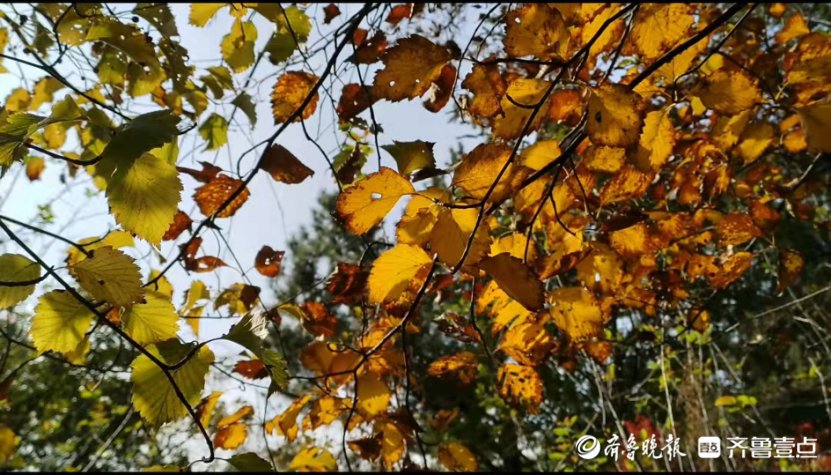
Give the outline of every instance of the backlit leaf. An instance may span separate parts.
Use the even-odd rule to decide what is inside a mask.
[[[391,169],[382,166],[380,171],[370,175],[359,181],[353,186],[344,190],[338,198],[337,205],[337,213],[345,222],[348,229],[355,234],[362,235],[381,222],[402,196],[415,191],[411,183],[405,178]]]
[[[168,378],[160,368],[145,355],[138,355],[132,364],[132,374],[133,390],[132,401],[135,408],[148,423],[157,427],[167,422],[178,420],[187,414],[187,410],[178,397]],[[205,378],[214,359],[213,352],[206,346],[202,346],[191,359],[175,370],[170,370],[173,379],[187,402],[192,405],[198,402],[205,383]],[[148,346],[147,350],[161,361],[169,365],[177,364],[190,353],[192,346],[179,343],[175,340],[169,340],[158,344]]]
[[[383,254],[374,262],[368,279],[369,301],[375,303],[380,303],[397,299],[417,275],[432,262],[430,256],[419,247],[410,245],[400,244]]]
[[[272,110],[273,117],[276,124],[284,123],[290,120],[297,121],[308,119],[315,112],[319,96],[316,91],[309,100],[308,98],[318,80],[316,75],[300,71],[290,71],[285,73],[280,77],[275,85],[271,96]]]
[[[126,306],[139,301],[143,293],[138,266],[134,263],[133,259],[112,247],[106,246],[90,252],[90,257],[81,261],[73,266],[71,270],[83,288],[93,296],[116,306]]]
[[[89,328],[94,318],[94,314],[70,293],[62,290],[53,290],[41,296],[35,310],[30,333],[35,346],[39,352],[53,351],[65,354],[75,351],[83,343],[85,333]]]
[[[41,275],[41,270],[38,264],[23,256],[15,254],[2,254],[0,257],[0,309],[10,308],[16,305],[25,299],[34,292],[35,286]],[[20,285],[28,282],[30,285]]]

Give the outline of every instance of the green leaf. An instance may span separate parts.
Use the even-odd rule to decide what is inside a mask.
[[[234,468],[241,472],[269,472],[273,471],[271,465],[254,453],[248,452],[250,453],[237,454],[230,458],[228,461]]]
[[[233,325],[223,339],[237,343],[249,350],[263,362],[270,372],[272,380],[272,386],[269,390],[269,395],[275,387],[285,389],[288,383],[287,365],[282,355],[275,351],[263,348],[262,342],[267,335],[267,326],[268,322],[262,314],[246,314],[240,321]]]
[[[125,125],[112,139],[107,145],[102,153],[100,162],[96,167],[103,176],[109,177],[117,167],[130,167],[134,161],[149,151],[171,141],[179,135],[176,126],[180,119],[169,110],[160,110],[138,116]]]
[[[172,385],[161,369],[146,356],[142,354],[135,359],[132,365],[133,396],[132,401],[135,408],[148,423],[157,427],[167,422],[178,420],[187,414],[187,410],[178,397]],[[171,372],[174,381],[188,403],[192,406],[198,402],[205,383],[205,379],[209,369],[214,360],[214,353],[205,345],[184,364]],[[170,365],[177,364],[191,352],[193,345],[183,344],[173,339],[146,347],[148,351],[164,363]]]
[[[264,48],[269,54],[269,60],[272,64],[277,65],[290,58],[297,47],[297,43],[291,35],[290,33],[280,32],[278,31],[273,34]]]
[[[120,225],[156,246],[160,245],[162,238],[174,219],[180,200],[183,187],[175,166],[169,161],[171,150],[167,150],[168,159],[149,153],[144,154],[131,167],[120,167],[110,180],[106,192],[111,211]],[[159,155],[165,156],[165,151],[159,150]]]
[[[248,313],[240,321],[233,325],[223,339],[237,343],[244,347],[259,357],[262,351],[262,341],[267,335],[267,320],[260,314],[254,314]]]
[[[233,71],[238,73],[247,70],[254,62],[255,58],[254,47],[258,34],[257,29],[253,22],[238,20],[234,22],[230,33],[224,36],[221,45],[221,50],[223,58]]]
[[[41,296],[35,310],[35,314],[33,318],[30,333],[35,346],[39,352],[53,351],[65,354],[75,352],[80,345],[84,345],[84,337],[94,318],[94,314],[70,293],[62,290],[53,290]]]
[[[141,345],[155,343],[176,337],[178,329],[178,316],[173,305],[168,298],[156,292],[146,292],[145,301],[131,306],[121,316],[125,332]]]
[[[276,21],[282,31],[291,35],[293,33],[300,42],[305,42],[311,32],[312,26],[311,20],[305,12],[294,6],[290,6],[284,9],[284,13],[277,16]]]
[[[257,118],[255,106],[250,95],[246,93],[242,93],[233,100],[232,104],[236,106],[245,113],[251,125],[252,130],[256,124]]]
[[[382,148],[391,154],[395,160],[397,164],[399,172],[404,175],[408,175],[420,169],[431,168],[435,168],[435,159],[433,149],[434,143],[419,140],[411,142],[400,142],[396,141],[391,145],[382,146]]]
[[[288,384],[288,378],[287,365],[285,360],[280,353],[270,349],[265,349],[260,357],[265,366],[269,369],[272,380],[272,384],[283,390],[287,388]],[[268,393],[272,392],[271,387]]]
[[[148,21],[151,24],[163,35],[167,37],[171,37],[178,36],[178,31],[176,26],[175,19],[168,5],[163,3],[138,3],[132,12]]]
[[[228,123],[224,117],[216,113],[212,113],[199,128],[199,134],[207,143],[206,150],[215,150],[227,143],[227,137]]]
[[[15,254],[4,254],[0,256],[0,309],[10,308],[22,301],[32,294],[35,288],[35,284],[20,286],[8,286],[2,284],[26,282],[37,280],[41,276],[40,265],[23,256]]]

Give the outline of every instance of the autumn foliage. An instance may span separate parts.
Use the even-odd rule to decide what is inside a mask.
[[[237,469],[350,470],[361,468],[499,469],[452,429],[455,417],[432,405],[430,381],[440,380],[462,391],[483,391],[519,419],[532,418],[553,403],[547,372],[573,373],[577,367],[610,368],[616,356],[639,344],[621,333],[635,319],[661,336],[658,345],[708,338],[720,314],[710,305],[756,269],[773,268],[779,293],[800,280],[807,250],[776,237],[793,222],[828,231],[828,173],[820,170],[831,149],[831,37],[799,9],[778,4],[485,4],[473,38],[432,35],[418,26],[443,8],[434,4],[362,5],[192,4],[187,22],[207,29],[215,17],[230,17],[231,29],[214,45],[223,59],[215,64],[192,63],[177,40],[176,19],[165,4],[139,4],[133,23],[96,4],[40,4],[27,25],[8,15],[0,35],[5,70],[30,62],[44,77],[12,90],[0,115],[0,168],[23,167],[30,181],[54,166],[71,177],[91,176],[119,229],[79,242],[55,241],[66,249],[64,261],[46,261],[19,233],[27,224],[0,217],[0,227],[9,241],[0,259],[0,309],[35,301],[25,340],[35,355],[48,354],[83,367],[100,332],[114,333],[130,354],[131,406],[152,429],[184,419],[180,428],[202,438],[202,451],[191,459],[212,462],[221,448]],[[241,208],[274,196],[251,194],[251,182],[258,173],[287,188],[323,174],[340,190],[333,213],[346,232],[361,237],[378,258],[335,263],[323,286],[330,298],[269,303],[264,290],[243,278],[232,285],[212,289],[210,274],[241,265],[206,248],[208,232],[222,231]],[[481,134],[453,163],[441,163],[438,151],[456,144],[403,139],[379,143],[378,135],[405,102],[422,105],[439,120],[463,120]],[[208,151],[227,148],[230,118],[211,104],[225,101],[253,122],[267,120],[274,126],[231,170],[218,160],[183,158],[178,149],[195,139]],[[241,378],[292,398],[287,408],[266,418],[259,406],[245,405],[234,412],[215,414],[220,393],[205,390],[208,377]],[[342,137],[342,150],[316,169],[281,137],[295,128],[313,142],[307,122],[321,120]],[[199,332],[200,317],[210,308],[225,310],[235,322],[220,339],[239,348],[228,372],[216,371],[217,355]],[[96,86],[85,91],[51,64],[66,48],[88,48],[97,70]],[[265,242],[247,267],[270,280],[284,276],[288,252]],[[267,450],[237,450],[249,439],[298,445],[289,460],[279,461]],[[259,67],[273,69],[268,96],[237,88]],[[299,331],[304,341],[295,354],[276,343],[280,332]],[[425,335],[443,344],[427,361],[412,342]],[[165,274],[179,264],[189,272],[187,287],[175,289]],[[344,435],[335,445],[317,444],[313,435],[330,427]],[[324,47],[312,41],[317,25],[339,25]],[[16,444],[0,432],[0,465],[14,457]],[[142,114],[121,106],[142,100],[154,108]],[[272,118],[256,118],[257,102],[269,102]],[[194,330],[197,340],[181,337],[180,322]],[[266,19],[272,31],[258,30],[251,17]],[[136,249],[174,249],[170,257]],[[271,35],[262,50],[257,35]]]

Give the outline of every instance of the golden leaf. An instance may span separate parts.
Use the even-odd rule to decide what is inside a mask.
[[[218,212],[217,217],[224,218],[233,216],[240,207],[246,202],[250,195],[250,193],[243,180],[236,179],[222,174],[216,176],[207,183],[197,188],[193,196],[201,212],[206,216],[211,216]],[[237,194],[223,210],[219,211],[222,205],[232,197],[236,192]],[[241,192],[237,192],[240,188]]]
[[[544,304],[544,288],[542,283],[529,267],[524,264],[522,260],[507,253],[503,253],[483,259],[478,266],[492,276],[502,289],[512,298],[516,300],[531,311],[538,311]]]
[[[462,384],[469,384],[474,381],[478,373],[478,363],[474,354],[467,351],[462,351],[457,353],[439,358],[431,363],[426,370],[428,374],[435,377],[446,378],[457,378]]]
[[[720,69],[702,79],[693,89],[693,93],[700,98],[704,105],[720,113],[734,115],[751,108],[762,100],[760,91],[756,81],[742,71],[727,71]]]
[[[641,115],[644,105],[644,100],[637,94],[620,84],[605,84],[599,88],[593,89],[588,101],[588,122],[586,128],[589,137],[593,144],[620,147],[627,147],[637,142],[643,121]]]
[[[466,155],[456,169],[453,176],[452,185],[458,187],[464,191],[466,195],[478,200],[484,199],[504,167],[506,169],[488,197],[488,201],[499,201],[512,192],[531,171],[527,168],[507,163],[511,156],[511,148],[504,144],[486,143],[479,145]]]
[[[372,96],[386,99],[392,101],[400,101],[404,99],[411,99],[422,96],[440,76],[445,65],[451,58],[450,52],[446,48],[436,45],[422,36],[416,34],[409,37],[400,39],[395,46],[387,50],[381,59],[386,67],[376,72],[372,89]]]
[[[415,192],[414,187],[407,179],[390,168],[382,167],[379,172],[369,175],[343,191],[337,201],[337,213],[346,223],[347,228],[354,233],[361,235],[365,233],[382,221],[402,196]]]
[[[579,287],[565,287],[554,290],[548,297],[551,304],[550,312],[555,324],[573,340],[580,340],[601,335],[607,318],[600,305],[592,294],[583,288]]]
[[[447,442],[441,444],[438,450],[438,455],[439,462],[449,470],[455,472],[477,472],[479,468],[479,464],[477,459],[473,453],[464,445],[454,442]]]
[[[546,4],[531,3],[509,12],[506,18],[506,32],[503,43],[508,54],[515,57],[534,56],[543,60],[555,58],[564,59],[568,50],[569,34],[562,16],[558,10]]]
[[[301,112],[297,114],[318,81],[318,77],[312,74],[300,71],[289,71],[281,75],[274,87],[271,97],[273,117],[276,125],[287,122],[296,114],[298,115],[292,120],[297,121],[308,119],[315,112],[319,96],[316,91]]]
[[[374,262],[368,279],[369,301],[375,303],[394,301],[406,290],[421,271],[431,264],[432,260],[428,254],[419,247],[405,244],[399,244],[383,254]]]
[[[539,375],[534,369],[530,367],[511,364],[504,364],[499,368],[497,377],[499,384],[499,393],[501,397],[515,403],[519,403],[528,404],[528,408],[531,413],[536,413],[543,397],[543,390],[542,381]]]

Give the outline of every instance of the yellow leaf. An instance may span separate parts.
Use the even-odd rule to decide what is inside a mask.
[[[302,410],[311,398],[311,395],[304,395],[293,402],[284,412],[267,423],[265,429],[267,433],[272,433],[276,427],[280,434],[286,437],[289,442],[296,439],[298,432],[297,417]]]
[[[539,375],[534,369],[530,367],[511,364],[503,364],[498,371],[497,378],[499,382],[499,393],[501,397],[515,403],[528,404],[530,413],[536,413],[542,401],[543,393],[542,381]]]
[[[757,160],[767,149],[774,142],[774,126],[767,122],[761,122],[752,125],[743,132],[741,142],[739,145],[739,152],[744,161],[744,164],[748,164]]]
[[[178,329],[178,317],[173,306],[168,297],[156,292],[147,292],[144,297],[144,302],[133,304],[121,316],[123,327],[127,334],[142,345],[159,342],[176,337]]]
[[[600,146],[592,146],[584,152],[584,157],[581,164],[587,167],[589,170],[607,173],[615,173],[620,170],[626,160],[626,151],[624,148]]]
[[[230,33],[223,37],[220,47],[223,58],[233,71],[238,73],[246,70],[254,64],[255,60],[254,46],[257,39],[258,33],[256,26],[253,22],[237,19],[233,23]]]
[[[16,435],[13,430],[5,425],[0,425],[0,467],[5,467],[8,462],[12,457],[16,450],[17,444]]]
[[[110,246],[105,246],[92,251],[90,257],[79,262],[70,269],[78,280],[82,288],[96,298],[117,306],[126,306],[139,301],[143,293],[138,266],[134,263],[133,259]]]
[[[726,396],[721,396],[715,400],[715,406],[718,407],[731,406],[738,403],[737,397],[728,395]]]
[[[478,266],[492,276],[503,290],[512,298],[516,300],[531,311],[537,311],[543,306],[544,298],[544,289],[541,281],[522,260],[507,253],[502,253],[496,256],[484,258]]]
[[[452,185],[458,187],[464,191],[466,195],[478,200],[484,199],[488,191],[495,182],[503,168],[507,167],[490,195],[487,201],[499,201],[512,192],[531,171],[527,168],[507,163],[511,156],[511,148],[504,144],[487,143],[479,145],[466,155],[456,169],[453,176]]]
[[[529,366],[536,366],[544,362],[550,355],[556,344],[544,326],[537,322],[524,321],[513,325],[505,332],[498,348],[518,363]]]
[[[723,114],[734,115],[751,108],[762,101],[761,94],[756,81],[741,71],[727,71],[720,69],[710,75],[700,79],[699,83],[693,89],[693,93],[700,98],[703,104],[709,108]]]
[[[109,246],[115,248],[131,247],[134,246],[134,239],[128,232],[122,231],[112,231],[102,238],[100,237],[90,237],[77,241],[87,252],[96,250],[100,248]],[[66,262],[69,267],[73,266],[82,260],[88,258],[74,246],[68,249]]]
[[[250,405],[244,405],[232,414],[224,417],[217,422],[217,427],[224,427],[229,426],[238,422],[248,417],[254,413],[254,408]]]
[[[451,197],[447,191],[436,188],[430,188],[413,195],[407,205],[403,215],[396,229],[396,236],[399,244],[423,245],[429,238],[438,217],[441,206],[433,201],[448,202]]]
[[[306,447],[301,450],[292,460],[289,466],[289,470],[305,472],[332,472],[337,471],[337,463],[335,458],[328,450],[315,447]]]
[[[0,256],[0,309],[10,308],[14,306],[25,299],[34,292],[36,282],[40,277],[41,273],[40,266],[36,263],[23,256],[15,254],[4,254]],[[3,284],[21,283],[24,282],[32,282],[32,285],[16,285],[11,286]]]
[[[560,157],[561,151],[559,147],[559,143],[555,140],[541,140],[526,148],[520,155],[520,163],[524,166],[534,170],[540,170]]]
[[[628,200],[641,198],[646,192],[652,181],[653,173],[645,173],[630,165],[626,165],[618,171],[616,175],[603,186],[600,193],[600,202],[604,205]]]
[[[195,409],[201,424],[207,427],[210,422],[214,410],[223,392],[215,391],[206,397],[203,398]]]
[[[505,80],[498,69],[498,65],[490,65],[476,64],[471,71],[462,82],[462,86],[473,93],[473,99],[471,100],[467,110],[471,114],[475,117],[492,117],[501,111],[500,100],[507,89],[507,85]]]
[[[373,264],[368,280],[369,296],[369,302],[376,303],[394,301],[406,290],[421,271],[431,264],[432,260],[424,250],[417,246],[402,244],[398,244],[390,250],[381,255]]]
[[[750,110],[747,110],[732,116],[720,116],[713,129],[713,134],[714,142],[720,147],[725,150],[732,148],[738,141],[747,125],[752,114]]]
[[[618,9],[607,6],[599,13],[587,24],[581,28],[580,34],[582,45],[586,45],[597,33],[601,28],[605,28],[598,38],[592,45],[589,52],[590,62],[600,53],[610,48],[617,43],[619,36],[622,33],[623,25],[622,21],[616,21],[609,25],[605,23],[616,13]]]
[[[647,4],[642,6],[637,13],[635,21],[631,31],[632,40],[638,51],[644,59],[649,60],[656,59],[680,41],[685,38],[694,20],[692,13],[692,6],[678,3],[667,3],[665,4]]]
[[[447,442],[441,444],[438,450],[438,458],[441,464],[450,471],[457,472],[477,472],[479,468],[478,460],[472,452],[464,445],[454,442]]]
[[[492,132],[497,137],[505,139],[518,138],[524,129],[527,134],[540,127],[546,117],[546,112],[550,106],[550,96],[544,103],[540,104],[551,86],[551,82],[533,78],[518,78],[511,82],[499,103],[504,114],[496,116],[493,120]],[[539,109],[529,125],[528,123],[530,118],[535,109]]]
[[[158,427],[167,422],[178,420],[187,414],[187,410],[178,397],[172,385],[162,370],[144,354],[137,357],[132,364],[132,372],[133,392],[132,401],[135,408],[150,425]],[[185,364],[170,372],[176,384],[188,403],[194,405],[199,399],[205,383],[205,378],[214,359],[214,353],[206,346],[202,346]],[[179,343],[175,340],[169,340],[158,344],[146,346],[147,350],[165,364],[172,365],[177,364],[190,353],[192,346]]]
[[[646,171],[659,171],[672,155],[675,144],[675,130],[669,115],[672,105],[663,109],[648,113],[645,118],[642,132],[639,141],[635,162],[640,169]]]
[[[304,421],[304,430],[307,426],[312,429],[329,424],[336,420],[342,414],[349,411],[351,407],[351,399],[346,399],[338,398],[331,396],[324,396],[314,402],[308,414],[308,416]]]
[[[808,26],[805,21],[804,17],[798,12],[794,12],[789,16],[783,29],[778,32],[775,36],[776,42],[782,45],[786,44],[791,40],[800,36],[810,33]]]
[[[382,221],[402,196],[415,192],[414,187],[407,179],[390,168],[381,167],[380,171],[368,176],[342,192],[337,201],[337,211],[339,215],[346,223],[348,229],[356,234],[362,235]]]
[[[437,253],[441,261],[451,266],[456,266],[460,261],[476,223],[479,210],[474,208],[442,208],[430,236],[430,241],[431,250]],[[463,266],[473,265],[480,260],[487,254],[490,244],[490,231],[486,221],[482,221],[479,225],[474,235],[470,248],[464,261]]]
[[[93,313],[70,293],[62,290],[53,290],[41,296],[35,310],[30,333],[35,346],[39,352],[53,351],[65,354],[73,353],[83,344],[85,333],[89,328],[94,317]]]
[[[388,471],[392,471],[395,465],[402,457],[406,448],[406,441],[403,435],[397,426],[393,423],[389,421],[384,421],[375,427],[382,434],[381,453],[381,457],[384,468]]]
[[[163,236],[174,220],[183,187],[175,166],[167,161],[146,152],[129,167],[119,167],[108,183],[106,192],[111,211],[117,222],[127,230],[132,232],[156,246],[160,244]]]
[[[797,279],[804,269],[805,265],[805,260],[799,252],[791,249],[780,250],[779,262],[778,283],[778,288],[779,292],[790,286]]]
[[[589,137],[594,145],[606,145],[616,147],[627,147],[637,142],[641,130],[642,120],[641,113],[644,106],[643,100],[638,94],[619,84],[605,84],[599,88],[593,89],[588,102],[588,122],[586,128]]]
[[[358,377],[357,403],[357,407],[362,413],[368,417],[373,417],[386,412],[392,394],[386,384],[375,375],[371,374],[365,374]]]
[[[478,363],[476,357],[473,353],[466,351],[462,351],[457,353],[439,358],[431,363],[427,369],[427,373],[431,376],[443,378],[457,378],[462,384],[468,384],[474,381],[478,373]]]
[[[203,27],[211,20],[218,10],[228,4],[222,3],[192,3],[189,18],[190,25],[191,24],[198,27]]]
[[[569,34],[562,16],[558,10],[546,4],[531,3],[509,12],[506,18],[506,32],[503,42],[506,52],[513,57],[534,56],[543,60],[554,58],[564,58],[568,50]]]
[[[535,260],[537,254],[534,242],[528,243],[528,238],[526,233],[515,232],[511,234],[500,237],[491,244],[489,254],[491,256],[495,256],[504,252],[509,254],[514,257],[525,260],[527,246],[527,262],[531,262]]]
[[[555,324],[573,340],[580,340],[601,335],[603,327],[607,320],[600,306],[590,292],[580,287],[564,287],[551,292],[549,299],[551,303],[550,312]]]
[[[417,141],[405,142],[393,141],[393,144],[381,146],[382,148],[392,155],[396,162],[399,172],[403,175],[409,175],[418,170],[435,168],[435,159],[433,149],[435,143],[418,140]]]
[[[37,110],[41,104],[52,102],[54,93],[59,90],[65,87],[63,83],[52,77],[47,76],[37,82],[34,88],[34,93],[32,96],[28,109],[32,111]]]
[[[280,76],[271,95],[272,112],[275,124],[288,122],[303,105],[318,80],[317,76],[301,71],[289,71]],[[293,121],[307,120],[316,110],[319,95],[316,91],[311,99],[302,111]]]
[[[444,66],[451,58],[450,52],[446,48],[436,45],[422,36],[416,34],[406,38],[399,39],[395,46],[387,50],[381,59],[386,67],[376,72],[372,89],[372,96],[386,99],[392,101],[398,101],[420,97],[428,90],[433,82],[438,79]]]
[[[747,214],[739,212],[735,212],[727,215],[717,224],[716,231],[719,237],[719,242],[723,245],[738,245],[749,241],[754,238],[763,235],[762,230],[758,228],[751,217]]]
[[[232,450],[237,448],[243,444],[247,438],[247,426],[243,423],[234,423],[229,425],[219,428],[214,438],[214,443],[217,448]]]
[[[828,132],[831,128],[831,102],[818,102],[800,109],[799,111],[808,145],[808,150],[814,152],[831,152],[831,136]]]
[[[148,290],[159,293],[161,295],[169,299],[172,299],[174,290],[171,283],[165,276],[160,274],[160,271],[152,269],[148,277],[148,281],[156,280],[148,288]]]

